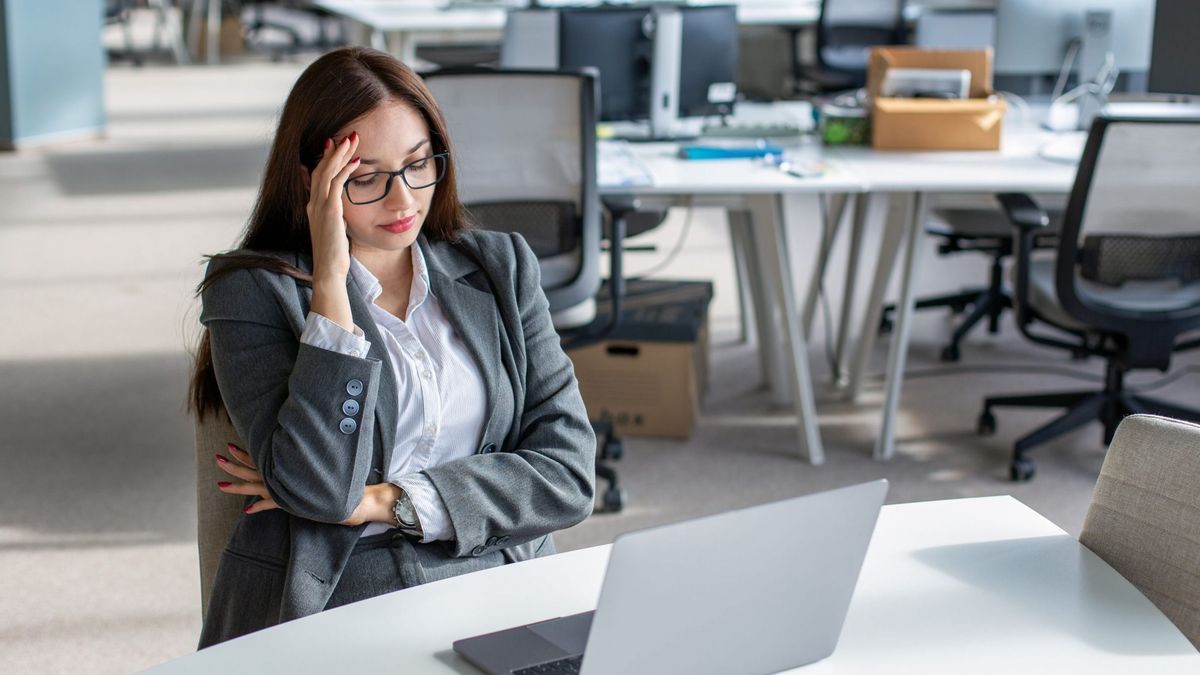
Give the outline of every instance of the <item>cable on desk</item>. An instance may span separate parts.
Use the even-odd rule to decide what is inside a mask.
[[[689,197],[686,209],[685,219],[679,236],[673,247],[662,261],[647,270],[642,272],[635,276],[626,277],[626,281],[638,281],[648,279],[665,269],[680,253],[687,238],[693,218],[694,206],[694,198]]]

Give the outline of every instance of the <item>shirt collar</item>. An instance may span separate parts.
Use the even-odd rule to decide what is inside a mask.
[[[430,293],[429,274],[424,255],[416,240],[410,247],[413,279],[410,291],[409,306],[409,315],[422,305]],[[373,304],[382,292],[382,286],[378,279],[360,262],[352,254],[350,269],[351,276],[363,293],[364,297],[368,304]]]

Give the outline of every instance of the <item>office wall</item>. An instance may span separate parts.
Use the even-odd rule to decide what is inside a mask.
[[[103,0],[0,0],[0,144],[8,148],[27,143],[80,136],[103,131],[105,124],[103,77],[106,57],[102,47]]]

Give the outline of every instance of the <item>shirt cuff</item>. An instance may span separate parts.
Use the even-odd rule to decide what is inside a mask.
[[[304,329],[300,337],[301,343],[345,355],[359,357],[365,357],[369,350],[371,343],[366,339],[363,331],[355,324],[353,334],[340,325],[318,313],[310,311],[306,317]]]
[[[453,533],[445,505],[433,484],[423,473],[412,473],[397,478],[389,482],[404,490],[409,497],[416,511],[423,536],[421,543],[453,539]]]

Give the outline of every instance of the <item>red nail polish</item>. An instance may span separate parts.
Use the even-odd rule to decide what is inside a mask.
[[[219,488],[225,488],[229,487],[232,483],[227,481],[220,481],[216,483]]]
[[[350,160],[350,163],[354,163],[359,162],[361,158],[359,157],[355,157]]]
[[[332,145],[332,139],[328,138],[327,138],[324,143],[324,147],[327,151]]]
[[[358,137],[357,132],[353,130],[349,137],[350,142],[351,141],[357,141]]]
[[[248,505],[250,506],[246,506],[243,510],[243,513],[249,513],[253,505]]]
[[[235,445],[231,443],[227,443],[227,447],[231,452],[235,451],[240,449]]]
[[[215,455],[217,462],[223,464],[228,463],[229,460],[222,455],[218,454]]]

